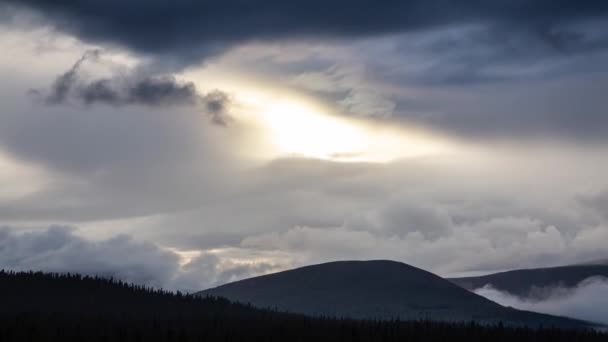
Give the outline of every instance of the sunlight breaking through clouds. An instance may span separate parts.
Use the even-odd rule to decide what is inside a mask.
[[[425,156],[449,151],[454,148],[453,144],[424,132],[392,126],[377,122],[372,122],[330,114],[330,111],[318,106],[286,97],[274,98],[257,94],[252,96],[244,96],[245,102],[254,108],[249,119],[256,121],[260,128],[262,139],[267,139],[272,158],[281,157],[295,157],[327,160],[337,162],[362,162],[383,163],[402,158]]]

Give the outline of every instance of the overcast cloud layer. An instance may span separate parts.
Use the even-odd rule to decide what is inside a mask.
[[[171,289],[194,290],[257,274],[319,262],[347,259],[396,259],[449,277],[527,267],[554,266],[607,258],[608,224],[608,114],[608,97],[608,2],[599,1],[398,1],[379,4],[363,1],[225,1],[221,2],[179,1],[22,1],[0,0],[0,162],[0,237],[0,268],[96,273]],[[291,122],[288,109],[264,119],[264,113],[286,102],[296,108],[320,108],[335,118],[376,127],[374,139],[399,130],[403,141],[394,152],[398,157],[382,162],[367,160],[345,163],[335,159],[283,153],[272,144],[278,137],[300,139],[298,146],[342,145],[350,131]],[[519,306],[563,314],[578,313],[570,301],[543,306]],[[437,152],[410,154],[400,152],[423,150],[424,141],[447,147]],[[587,286],[572,301],[586,301]]]
[[[586,37],[564,30],[563,26],[578,20],[597,17],[608,14],[608,6],[601,0],[580,1],[575,4],[570,1],[512,1],[504,0],[484,1],[414,0],[389,2],[379,5],[369,1],[350,0],[330,1],[266,1],[255,3],[240,0],[216,2],[179,1],[169,4],[163,1],[131,1],[127,3],[115,0],[101,2],[91,1],[62,2],[38,0],[3,1],[7,3],[31,8],[40,13],[43,18],[59,29],[88,40],[117,43],[143,52],[177,54],[200,58],[206,53],[213,53],[226,46],[253,40],[308,38],[348,38],[428,29],[448,25],[479,23],[491,26],[503,26],[507,30],[524,30],[542,37],[557,48],[568,48],[570,43],[575,45]]]

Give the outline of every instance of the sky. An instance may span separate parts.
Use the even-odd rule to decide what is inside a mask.
[[[0,0],[0,268],[100,274],[169,289],[198,290],[233,280],[319,262],[354,259],[393,259],[446,276],[471,275],[516,268],[562,265],[608,258],[608,114],[608,1],[526,0],[289,1],[87,0],[70,1]]]

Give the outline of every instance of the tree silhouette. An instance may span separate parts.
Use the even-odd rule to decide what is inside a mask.
[[[505,326],[501,324],[491,326],[478,324],[474,322],[442,323],[429,321],[371,320],[354,320],[326,317],[308,317],[300,315],[257,309],[247,305],[232,303],[223,298],[201,297],[128,284],[118,280],[72,274],[46,274],[38,272],[17,272],[0,271],[0,342],[57,341],[129,342],[133,341],[144,342],[168,341],[179,342],[202,341],[251,341],[255,342],[312,341],[351,341],[355,342],[376,341],[388,342],[395,341],[515,341],[520,342],[541,341],[608,341],[608,335],[594,330],[566,330],[550,327],[535,329]]]

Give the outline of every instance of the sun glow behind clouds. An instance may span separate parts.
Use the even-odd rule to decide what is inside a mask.
[[[365,150],[365,131],[360,127],[350,125],[335,118],[321,115],[306,107],[288,102],[281,102],[270,106],[260,113],[269,129],[275,144],[282,154],[299,155],[327,159],[339,159],[353,157]]]
[[[403,158],[425,156],[439,153],[452,152],[460,145],[435,133],[390,121],[381,122],[362,118],[355,118],[337,114],[334,110],[321,105],[312,98],[278,86],[272,82],[252,75],[237,73],[216,66],[217,71],[212,67],[192,71],[183,77],[194,81],[201,90],[213,91],[205,86],[211,81],[219,88],[233,95],[233,105],[230,113],[236,120],[231,130],[240,135],[234,139],[243,145],[240,157],[258,159],[271,159],[287,157],[296,157],[328,160],[338,162],[372,162],[381,163]]]
[[[387,162],[398,158],[418,156],[444,151],[447,145],[419,132],[409,132],[391,127],[385,127],[379,124],[373,124],[358,120],[342,118],[327,114],[321,108],[291,100],[280,100],[259,105],[256,114],[257,119],[261,121],[261,126],[266,130],[271,145],[279,156],[291,156],[322,159],[343,162]]]
[[[398,124],[394,122],[380,122],[368,119],[348,117],[337,114],[329,108],[319,104],[314,100],[254,78],[251,79],[237,75],[230,78],[230,72],[222,73],[222,77],[201,71],[186,75],[186,79],[203,80],[212,80],[222,89],[233,95],[233,104],[230,114],[236,119],[231,131],[241,135],[233,141],[239,141],[243,146],[240,157],[258,159],[271,159],[289,157],[321,159],[339,162],[372,162],[381,163],[403,158],[423,156],[452,151],[456,146],[454,142],[423,130]],[[197,86],[206,91],[205,82],[197,82]]]

